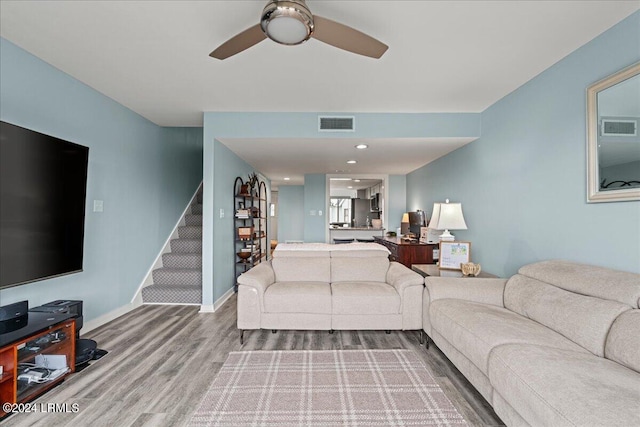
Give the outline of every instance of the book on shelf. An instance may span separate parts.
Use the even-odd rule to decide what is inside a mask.
[[[239,218],[246,219],[250,218],[250,211],[247,209],[238,209],[235,214],[236,218]]]

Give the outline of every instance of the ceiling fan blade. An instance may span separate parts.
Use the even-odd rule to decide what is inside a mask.
[[[329,19],[314,15],[313,18],[315,27],[311,37],[328,44],[350,52],[374,58],[380,58],[389,47],[372,37],[352,28]]]
[[[265,39],[266,36],[262,30],[260,24],[256,24],[228,40],[210,53],[211,57],[222,60],[241,52],[258,43]]]

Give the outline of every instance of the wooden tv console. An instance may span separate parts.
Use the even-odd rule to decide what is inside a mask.
[[[7,331],[7,325],[3,325],[5,332],[0,335],[0,364],[3,368],[3,372],[0,376],[0,418],[7,416],[7,404],[20,404],[30,401],[62,381],[70,373],[75,372],[75,322],[72,314],[57,314],[33,312],[29,312],[24,319],[14,322],[16,329],[11,331]],[[47,380],[45,375],[41,378],[30,381],[27,375],[19,379],[20,374],[26,374],[28,368],[35,367],[37,373],[36,356],[43,356],[46,364],[46,356],[53,356],[59,364],[61,360],[60,356],[64,356],[68,370],[64,373],[59,370],[51,369],[50,375],[55,375],[53,379]]]

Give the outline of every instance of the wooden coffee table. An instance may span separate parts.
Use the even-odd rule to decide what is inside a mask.
[[[439,269],[438,264],[412,264],[412,270],[418,272],[424,277],[430,276],[439,277],[449,277],[460,278],[465,277],[472,278],[475,276],[463,276],[462,272],[458,270],[453,270]],[[486,278],[496,278],[499,276],[483,271],[481,271],[479,275],[475,277]]]

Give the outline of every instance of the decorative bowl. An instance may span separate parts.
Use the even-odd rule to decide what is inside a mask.
[[[460,264],[462,273],[464,276],[477,276],[480,274],[481,270],[481,266],[480,264],[468,263],[462,263]]]
[[[252,253],[250,252],[238,252],[237,254],[239,258],[240,258],[244,261],[251,257]]]

